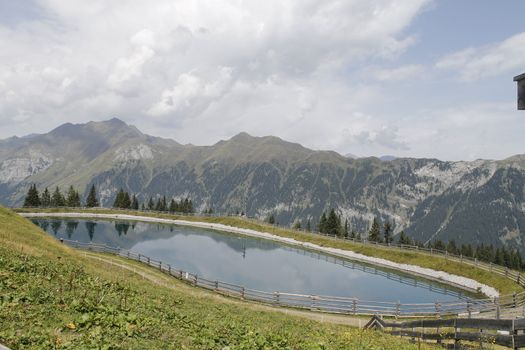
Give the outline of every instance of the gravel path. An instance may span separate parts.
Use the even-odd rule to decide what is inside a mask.
[[[368,256],[348,250],[320,246],[312,243],[298,241],[294,239],[248,229],[234,227],[221,224],[189,221],[120,214],[75,213],[19,213],[25,217],[63,217],[117,219],[147,222],[154,222],[196,227],[217,230],[270,240],[290,245],[299,246],[308,249],[317,251],[344,258],[363,262],[392,269],[403,271],[403,272],[448,284],[471,291],[480,291],[487,296],[491,298],[499,297],[499,292],[494,288],[469,278],[451,274],[444,272],[418,266],[393,262],[385,259]]]

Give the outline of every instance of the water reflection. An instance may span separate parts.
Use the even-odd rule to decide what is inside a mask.
[[[246,286],[253,289],[319,295],[328,295],[360,298],[366,300],[389,301],[399,301],[403,303],[424,303],[438,300],[443,302],[476,297],[458,289],[389,270],[357,262],[336,258],[323,254],[280,244],[275,242],[209,230],[154,223],[148,223],[110,220],[44,219],[39,218],[32,221],[47,232],[59,238],[73,239],[82,242],[95,242],[131,250],[162,261],[175,267],[209,278]]]

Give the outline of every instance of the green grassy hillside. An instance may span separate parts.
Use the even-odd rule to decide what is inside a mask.
[[[14,349],[246,349],[416,349],[418,345],[412,345],[401,339],[345,326],[321,323],[275,311],[265,311],[248,303],[235,301],[199,290],[170,279],[168,284],[160,286],[131,272],[88,257],[84,252],[76,251],[59,243],[27,220],[0,206],[0,342]]]

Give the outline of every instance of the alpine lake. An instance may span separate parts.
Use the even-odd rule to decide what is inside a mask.
[[[174,225],[117,220],[57,218],[32,218],[33,222],[53,237],[87,243],[91,242],[132,251],[163,262],[177,268],[206,278],[243,286],[247,288],[268,292],[283,292],[310,295],[319,295],[357,298],[361,300],[408,303],[423,303],[448,302],[471,299],[478,299],[483,296],[445,284],[412,276],[401,272],[354,261],[341,259],[324,254],[270,241],[213,230]]]

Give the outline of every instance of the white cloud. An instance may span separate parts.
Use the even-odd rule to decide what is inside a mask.
[[[413,78],[419,76],[423,72],[424,68],[422,65],[415,64],[413,65],[408,65],[395,68],[391,69],[375,69],[373,73],[377,80],[384,81],[400,81]]]
[[[416,35],[407,31],[411,22],[428,4],[429,0],[333,0],[243,1],[227,0],[205,1],[192,0],[122,1],[39,0],[39,4],[45,13],[15,26],[0,26],[0,137],[48,131],[50,127],[67,121],[82,122],[116,115],[150,133],[198,144],[209,144],[244,130],[258,136],[271,134],[315,148],[334,149],[344,153],[370,154],[433,155],[445,158],[488,156],[509,155],[518,151],[511,146],[521,143],[516,138],[500,139],[506,123],[517,123],[515,114],[506,114],[505,109],[514,110],[515,106],[480,105],[437,110],[426,114],[415,107],[412,117],[396,111],[397,105],[416,97],[400,94],[392,86],[418,78],[426,65],[401,63],[398,59],[415,41]],[[522,68],[525,64],[525,36],[523,32],[497,44],[462,51],[445,57],[436,64],[438,68],[459,71],[464,79],[476,79]],[[371,80],[362,79],[359,75],[364,66],[375,68]],[[437,88],[420,95],[447,94]],[[482,142],[476,134],[486,135]]]
[[[468,48],[451,54],[444,57],[436,63],[436,67],[440,69],[451,69],[459,72],[462,79],[471,81],[487,77],[494,76],[501,73],[513,71],[521,72],[525,66],[525,31],[508,38],[502,42],[482,47],[474,48]]]
[[[174,87],[163,91],[160,100],[153,105],[149,109],[147,113],[152,116],[177,115],[184,112],[184,117],[190,117],[201,112],[213,101],[221,97],[224,92],[228,89],[232,79],[232,69],[229,67],[222,67],[218,69],[218,77],[212,81],[206,81],[193,73],[184,73],[179,76]]]

